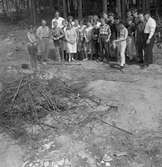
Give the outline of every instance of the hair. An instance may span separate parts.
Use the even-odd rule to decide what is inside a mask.
[[[151,14],[150,10],[147,9],[144,13],[145,16],[146,14],[151,15]]]

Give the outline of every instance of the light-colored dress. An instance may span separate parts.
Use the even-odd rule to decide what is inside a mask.
[[[66,29],[65,32],[66,45],[66,49],[67,53],[77,53],[77,34],[74,28],[70,28],[72,29]]]

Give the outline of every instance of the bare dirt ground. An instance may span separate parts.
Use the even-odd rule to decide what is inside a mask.
[[[54,77],[61,79],[69,86],[76,90],[78,99],[78,103],[73,103],[75,97],[67,102],[68,108],[56,118],[60,120],[59,124],[55,122],[55,117],[50,115],[44,117],[44,122],[56,127],[58,130],[47,128],[43,130],[39,127],[32,127],[32,132],[38,139],[22,142],[23,139],[14,140],[3,132],[0,136],[0,160],[1,162],[0,167],[43,167],[59,167],[68,166],[91,167],[101,166],[104,167],[158,167],[162,166],[162,74],[162,60],[161,55],[162,51],[155,47],[154,51],[156,64],[152,65],[147,69],[142,69],[137,65],[129,65],[123,71],[113,68],[106,64],[93,61],[81,62],[75,62],[72,64],[57,64],[52,61],[47,65],[41,66],[41,70],[47,74],[50,79]],[[21,67],[21,63],[27,63],[29,59],[26,50],[25,31],[16,26],[1,24],[0,27],[0,71],[1,81],[6,77],[11,80],[22,72]],[[31,73],[26,70],[25,73]],[[31,131],[29,127],[29,134]]]

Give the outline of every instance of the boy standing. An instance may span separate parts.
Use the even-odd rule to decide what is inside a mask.
[[[107,25],[104,18],[102,18],[101,21],[101,25],[99,31],[99,38],[100,50],[100,54],[102,61],[105,57],[108,62],[109,60],[110,55],[109,48],[109,43],[111,35],[110,25],[109,27],[108,23]]]
[[[30,56],[30,63],[32,70],[37,70],[37,45],[38,45],[34,30],[33,26],[31,24],[29,32],[27,34],[27,38],[29,42],[27,46],[28,51]]]
[[[126,59],[125,61],[126,57],[125,54],[127,45],[127,41],[126,41],[128,37],[128,31],[122,22],[120,22],[119,25],[119,38],[116,40],[114,40],[114,45],[117,45],[117,49],[118,49],[120,56],[121,61],[120,59],[120,65],[121,69],[123,69],[125,65],[126,61]]]

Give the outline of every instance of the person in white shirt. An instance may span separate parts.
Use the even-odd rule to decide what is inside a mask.
[[[146,66],[150,66],[148,65],[153,63],[153,52],[154,40],[155,40],[154,36],[156,29],[156,22],[151,16],[149,12],[146,12],[145,15],[146,24],[145,26],[144,33],[145,39],[144,58],[144,65]]]
[[[62,17],[60,17],[60,13],[57,11],[56,10],[55,17],[52,21],[52,29],[55,27],[54,23],[57,22],[57,27],[62,29],[64,27],[63,24],[64,18]]]

